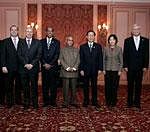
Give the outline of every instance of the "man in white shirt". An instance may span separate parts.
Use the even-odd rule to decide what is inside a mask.
[[[12,25],[10,28],[10,37],[5,39],[4,39],[2,47],[1,62],[2,66],[2,71],[5,77],[6,99],[7,106],[9,107],[9,108],[13,106],[13,104],[21,104],[21,94],[20,79],[18,73],[18,51],[19,47],[21,44],[21,40],[18,35],[18,27],[16,25]],[[15,88],[14,86],[15,84]]]
[[[147,68],[148,70],[149,60],[149,40],[146,38],[141,36],[140,33],[140,26],[136,24],[134,24],[132,28],[132,36],[124,40],[124,50],[123,54],[124,68],[127,73],[128,89],[128,96],[127,103],[128,107],[135,107],[140,109],[141,107],[140,102],[141,90],[142,84],[143,72],[146,72]]]

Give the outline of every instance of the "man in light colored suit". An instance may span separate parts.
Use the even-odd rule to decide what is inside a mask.
[[[62,66],[61,69],[60,77],[62,77],[63,81],[63,92],[64,102],[63,107],[67,107],[69,103],[73,106],[77,107],[76,102],[76,90],[78,74],[79,58],[79,50],[77,48],[73,47],[74,41],[73,43],[73,38],[72,36],[68,36],[67,38],[66,36],[66,47],[62,49],[61,48],[59,60]],[[71,86],[71,98],[69,102],[69,94],[68,96],[69,92],[69,86]]]

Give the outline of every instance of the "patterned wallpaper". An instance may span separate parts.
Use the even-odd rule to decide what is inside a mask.
[[[98,8],[98,24],[102,25],[103,23],[107,24],[107,5],[99,5]],[[100,32],[102,33],[98,32],[98,39],[97,39],[100,44],[105,45],[106,44],[107,36],[106,30],[104,31]]]
[[[42,34],[43,38],[45,36],[45,32],[46,26],[51,26],[54,28],[56,37],[61,41],[61,46],[62,48],[65,44],[65,36],[68,35],[73,35],[75,42],[75,46],[77,47],[85,41],[85,37],[86,33],[88,30],[93,28],[93,6],[91,5],[81,5],[63,4],[56,4],[58,5],[52,4],[43,4],[42,7]]]
[[[37,24],[37,4],[28,4],[28,25],[32,24],[30,23],[33,22],[36,24]],[[34,37],[38,36],[37,35],[36,31],[34,29]]]
[[[47,26],[49,26],[53,27],[55,31],[55,35],[61,42],[61,47],[64,47],[65,43],[65,37],[68,35],[73,35],[75,42],[75,47],[78,47],[87,40],[86,39],[85,37],[88,30],[93,29],[93,5],[70,4],[42,4],[42,36],[44,39],[45,35],[45,30]],[[28,4],[28,24],[30,24],[32,22],[37,22],[37,4]],[[99,5],[98,8],[98,24],[107,23],[107,5]],[[101,34],[100,35],[98,31],[98,39],[97,37],[98,42],[105,46],[106,43],[106,35]]]

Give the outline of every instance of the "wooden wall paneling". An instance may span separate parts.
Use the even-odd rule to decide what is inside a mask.
[[[133,16],[134,20],[133,18],[133,23],[136,23],[140,25],[141,27],[141,34],[146,37],[150,36],[149,35],[149,30],[150,24],[149,17],[150,19],[149,9],[147,8],[135,8],[134,10],[133,8],[133,12],[134,18]]]

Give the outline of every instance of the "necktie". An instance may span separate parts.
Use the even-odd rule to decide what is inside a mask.
[[[17,42],[15,37],[13,40],[13,41],[16,51],[17,49]]]
[[[30,49],[30,40],[28,38],[27,43],[28,49]]]
[[[48,40],[47,46],[49,50],[51,42],[50,38],[49,37]]]
[[[92,44],[91,42],[89,46],[90,48],[90,52],[92,52]]]

